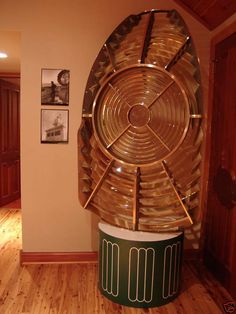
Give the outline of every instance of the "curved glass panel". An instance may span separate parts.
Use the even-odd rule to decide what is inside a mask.
[[[201,167],[201,145],[203,136],[202,123],[202,108],[200,88],[200,73],[197,58],[190,35],[182,19],[176,11],[164,11],[152,10],[152,11],[130,16],[121,23],[112,33],[104,44],[93,65],[88,80],[84,97],[82,120],[78,135],[79,173],[79,198],[82,206],[96,213],[104,220],[111,224],[130,229],[156,232],[177,229],[191,225],[199,210],[199,203]]]

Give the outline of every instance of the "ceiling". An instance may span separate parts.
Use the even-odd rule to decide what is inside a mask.
[[[8,57],[8,58],[4,59],[0,59],[0,78],[16,84],[19,85],[20,63],[20,32],[12,31],[1,31],[0,29],[0,51],[3,52],[7,53]]]
[[[194,17],[203,24],[210,30],[212,30],[218,26],[235,13],[236,13],[236,0],[173,0],[178,4],[187,11]],[[10,31],[0,31],[0,51],[4,51],[7,52],[9,57],[6,59],[0,59],[0,74],[7,72],[8,74],[8,80],[11,80],[15,73],[20,73],[20,32]]]
[[[236,13],[236,0],[173,0],[186,10],[193,16],[196,18],[210,30],[212,30],[218,26],[235,13]]]
[[[0,72],[8,72],[12,73],[16,72],[20,73],[20,32],[12,31],[1,31],[0,29],[0,51],[2,52],[6,52],[8,56],[8,58],[4,59],[0,59]]]

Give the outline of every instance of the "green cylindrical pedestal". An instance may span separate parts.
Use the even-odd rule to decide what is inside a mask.
[[[177,297],[180,286],[181,264],[182,259],[183,239],[183,233],[181,232],[159,234],[139,231],[132,231],[116,227],[103,223],[99,223],[100,240],[99,261],[99,287],[102,294],[112,301],[123,305],[143,308],[160,306],[168,303]]]

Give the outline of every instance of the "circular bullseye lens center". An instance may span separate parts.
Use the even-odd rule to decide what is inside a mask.
[[[130,110],[128,116],[129,121],[132,126],[136,127],[140,127],[144,126],[149,122],[150,118],[150,113],[148,108],[143,105],[134,105]]]

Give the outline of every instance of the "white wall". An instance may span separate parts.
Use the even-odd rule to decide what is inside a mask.
[[[81,208],[78,201],[77,156],[77,131],[80,124],[82,103],[85,86],[91,67],[96,56],[106,39],[117,25],[130,14],[135,14],[150,9],[177,9],[184,19],[194,40],[201,63],[204,91],[206,100],[208,82],[209,40],[210,32],[182,10],[171,0],[154,1],[136,0],[47,0],[36,1],[28,0],[1,0],[0,17],[0,29],[21,31],[22,35],[21,84],[21,178],[23,225],[23,250],[27,252],[33,251],[38,252],[46,251],[50,252],[89,251],[97,249],[97,218]],[[69,144],[52,145],[48,144],[40,144],[40,110],[46,107],[40,105],[41,68],[66,68],[71,70],[70,89],[70,100]]]

